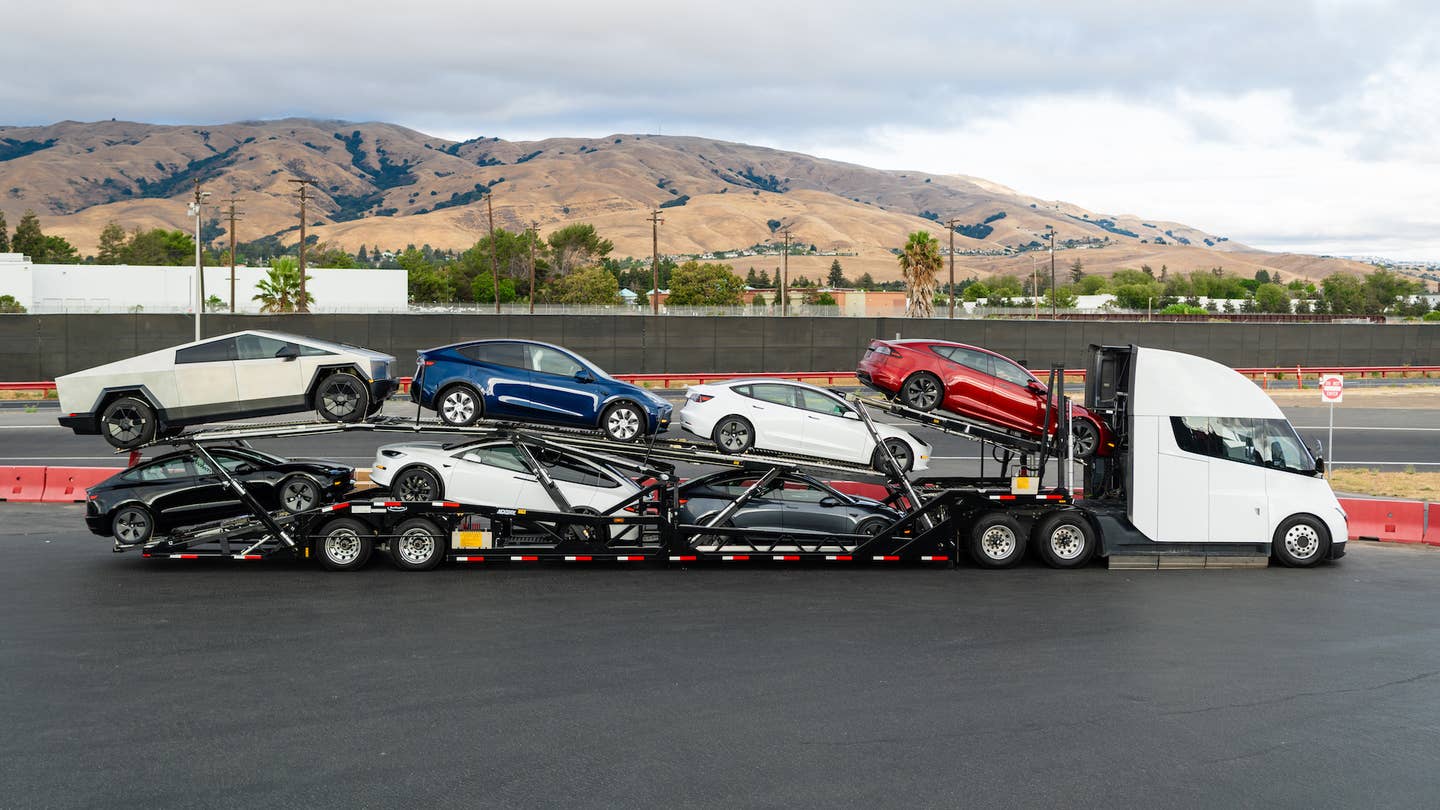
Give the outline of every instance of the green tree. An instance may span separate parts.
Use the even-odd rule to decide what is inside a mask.
[[[1086,276],[1081,259],[1078,256],[1071,265],[1069,270],[1072,283],[1078,285]]]
[[[359,266],[355,257],[340,247],[322,243],[307,249],[307,266],[319,268],[346,269],[353,269]]]
[[[397,257],[397,262],[407,275],[407,298],[414,303],[447,303],[455,300],[455,291],[448,272],[438,268],[421,253],[412,247]]]
[[[1269,282],[1260,284],[1255,293],[1254,299],[1256,307],[1260,312],[1271,313],[1288,313],[1292,312],[1290,297],[1287,291],[1281,285]]]
[[[44,262],[52,264],[76,264],[81,263],[82,259],[77,250],[73,245],[63,238],[55,235],[46,235],[43,240]]]
[[[96,258],[98,263],[104,265],[113,265],[121,263],[126,249],[127,234],[118,223],[111,221],[104,226],[99,235],[98,249]]]
[[[1042,300],[1042,305],[1046,307],[1054,306],[1057,309],[1073,309],[1076,305],[1077,299],[1074,293],[1065,287],[1057,289],[1046,290]]]
[[[617,277],[600,267],[577,268],[571,272],[552,280],[543,290],[542,299],[553,303],[568,304],[613,304],[619,302],[619,287]]]
[[[989,287],[981,281],[975,281],[966,286],[962,292],[962,296],[965,301],[981,301],[989,298],[991,294]]]
[[[1114,289],[1115,303],[1119,308],[1134,310],[1143,310],[1161,301],[1164,296],[1164,287],[1156,281],[1150,281],[1146,283],[1132,284],[1124,284]]]
[[[1321,287],[1323,300],[1329,313],[1338,315],[1353,314],[1361,314],[1365,307],[1365,293],[1363,281],[1355,275],[1344,273],[1334,273],[1323,279]]]
[[[728,266],[722,264],[708,263],[701,264],[692,260],[678,266],[671,275],[669,304],[680,306],[733,306],[742,302],[743,281],[733,274]]]
[[[178,266],[193,265],[195,254],[195,245],[192,235],[180,230],[169,230],[157,228],[147,231],[143,231],[137,228],[131,234],[129,240],[120,254],[120,263],[144,266]]]
[[[536,259],[535,274],[537,286],[542,287],[550,271],[548,244],[529,231],[517,233],[498,228],[494,235],[495,253],[498,258],[498,274],[501,278],[501,297],[503,302],[507,286],[503,281],[510,280],[509,290],[529,289],[531,245],[534,245]],[[491,234],[487,234],[472,247],[461,254],[458,263],[451,268],[457,300],[493,301]],[[483,278],[484,296],[477,288]]]
[[[837,299],[828,292],[824,292],[816,290],[812,290],[806,293],[805,300],[806,304],[818,306],[834,306],[838,305]]]
[[[827,285],[833,288],[842,288],[850,286],[850,282],[844,275],[840,261],[836,258],[831,263],[827,277]]]
[[[767,303],[764,295],[757,293],[753,298],[751,304],[756,307],[764,307]]]
[[[1421,292],[1420,284],[1386,268],[1379,267],[1365,276],[1363,284],[1363,311],[1367,313],[1379,314],[1398,310],[1396,305]]]
[[[872,275],[868,272],[862,274],[856,281],[856,285],[859,289],[866,290],[872,290],[877,287]]]
[[[1267,270],[1262,268],[1256,271],[1254,275],[1254,281],[1261,285],[1271,283],[1270,273]]]
[[[261,303],[261,313],[291,313],[296,311],[300,303],[300,274],[296,259],[287,256],[274,259],[265,279],[258,280],[256,287],[259,292],[251,299]],[[314,303],[314,296],[306,290],[305,301],[307,306]],[[306,275],[307,282],[313,279]]]
[[[33,210],[27,210],[17,225],[11,243],[12,251],[18,253],[29,256],[34,263],[45,263],[45,239],[37,216]]]
[[[471,287],[475,302],[483,304],[491,304],[495,300],[493,279],[487,267],[486,272],[475,275],[472,280]],[[499,289],[499,299],[501,303],[513,303],[518,297],[516,281],[513,279],[501,275]],[[463,300],[457,289],[456,296],[457,300]]]
[[[0,211],[0,253],[11,252],[10,238],[8,232],[8,228],[3,211]]]
[[[933,316],[933,301],[936,285],[936,278],[942,263],[938,242],[932,234],[924,230],[911,233],[898,259],[904,281],[908,289],[910,302],[910,316],[920,318]]]
[[[592,224],[576,223],[562,228],[550,234],[547,241],[555,272],[562,276],[577,268],[596,264],[609,255],[614,246],[610,240],[600,238]]]
[[[24,314],[27,310],[13,295],[6,294],[0,296],[0,314]]]
[[[1093,275],[1087,275],[1081,279],[1077,287],[1079,294],[1088,295],[1095,295],[1104,292],[1108,286],[1107,280],[1103,276]]]

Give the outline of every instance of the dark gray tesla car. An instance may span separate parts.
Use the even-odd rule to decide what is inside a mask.
[[[818,479],[799,473],[790,473],[781,476],[741,507],[725,524],[733,527],[776,530],[794,529],[843,534],[876,535],[900,517],[902,513],[875,500],[841,493]],[[681,523],[701,525],[739,497],[760,478],[761,473],[745,470],[728,470],[689,481],[679,489]]]

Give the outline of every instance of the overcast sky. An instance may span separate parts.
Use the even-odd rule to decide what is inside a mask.
[[[552,2],[254,0],[237,4],[53,0],[8,8],[0,41],[0,124],[118,118],[163,123],[209,123],[294,115],[394,122],[453,139],[484,135],[515,139],[664,131],[757,143],[875,166],[980,176],[1041,197],[1062,199],[1100,211],[1176,220],[1265,248],[1440,260],[1440,15],[1432,3],[1268,0],[957,2],[771,0]]]

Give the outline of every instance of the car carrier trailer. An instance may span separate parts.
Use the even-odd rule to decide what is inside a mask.
[[[1106,420],[1116,439],[1111,452],[1085,464],[1086,498],[1075,498],[1069,409],[1059,368],[1052,369],[1045,425],[1057,413],[1055,433],[1037,440],[943,413],[921,413],[867,397],[850,397],[873,435],[869,408],[993,447],[1001,467],[997,476],[908,478],[887,454],[883,468],[777,453],[725,454],[705,442],[657,438],[641,443],[614,442],[585,431],[505,424],[461,428],[407,421],[207,429],[154,443],[189,445],[209,460],[207,444],[351,430],[439,433],[508,439],[552,499],[554,509],[534,510],[441,501],[405,502],[389,496],[355,499],[298,514],[266,513],[221,466],[213,463],[253,515],[186,528],[144,545],[144,557],[256,559],[284,556],[316,559],[331,570],[354,570],[380,550],[404,570],[429,570],[447,561],[461,564],[535,562],[861,564],[915,563],[955,565],[963,553],[983,567],[1005,568],[1020,562],[1032,541],[1044,563],[1057,568],[1083,567],[1095,554],[1124,561],[1175,559],[1262,560],[1272,554],[1285,565],[1310,565],[1344,555],[1344,514],[1324,480],[1297,468],[1220,454],[1202,458],[1181,445],[1182,425],[1211,419],[1231,434],[1253,422],[1264,436],[1295,434],[1268,396],[1232,370],[1198,357],[1132,346],[1094,347],[1087,372],[1085,405]],[[724,526],[726,516],[786,474],[803,469],[864,479],[902,514],[875,536]],[[572,508],[546,471],[545,457],[552,452],[579,454],[626,470],[645,483],[641,491],[604,513]],[[742,468],[755,477],[729,507],[698,525],[679,521],[677,463]],[[1047,462],[1060,460],[1059,480],[1046,486]]]

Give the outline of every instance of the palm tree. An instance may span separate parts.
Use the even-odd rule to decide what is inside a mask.
[[[907,243],[898,258],[904,280],[909,290],[910,306],[910,317],[925,318],[933,316],[933,300],[936,287],[936,278],[942,266],[939,244],[935,237],[927,231],[917,231],[910,234]]]
[[[267,278],[257,282],[256,287],[259,293],[251,298],[261,303],[261,313],[291,313],[296,311],[300,301],[300,275],[296,259],[289,257],[281,257],[271,261],[271,267],[267,272]],[[314,296],[307,291],[305,297],[307,306],[314,303]],[[313,277],[307,276],[306,281],[311,281]]]

